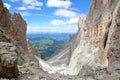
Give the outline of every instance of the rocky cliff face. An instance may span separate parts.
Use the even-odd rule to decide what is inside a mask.
[[[0,28],[5,31],[5,32],[9,34],[9,36],[15,40],[16,40],[17,44],[21,46],[24,50],[27,55],[28,53],[27,45],[26,36],[26,22],[22,19],[21,15],[16,13],[10,14],[8,10],[6,10],[8,9],[2,6],[0,8]]]
[[[15,78],[19,75],[18,66],[17,68],[18,61],[16,49],[16,47],[12,44],[4,42],[0,42],[0,77],[5,78]]]
[[[71,37],[69,41],[63,45],[62,49],[58,50],[55,55],[48,60],[49,61],[44,61],[40,59],[40,58],[36,56],[36,58],[34,56],[36,55],[37,51],[33,48],[31,46],[29,42],[27,42],[25,34],[26,34],[26,24],[25,22],[19,14],[13,13],[15,14],[10,14],[8,10],[4,7],[1,0],[0,1],[0,78],[16,78],[19,80],[33,80],[31,79],[38,80],[120,80],[120,1],[118,0],[92,0],[92,4],[90,10],[88,14],[85,18],[81,19],[79,17],[78,29],[79,27],[79,29],[76,35]],[[35,63],[36,59],[37,58],[39,62],[39,67],[38,65],[36,61]],[[25,55],[25,54],[29,54],[29,58]],[[74,75],[75,76],[70,76],[70,75]],[[53,73],[55,74],[50,74]]]
[[[7,9],[7,8],[4,7],[2,3],[2,0],[0,3],[1,7],[0,5],[0,41],[3,42],[9,42],[13,44],[17,47],[18,55],[22,57],[24,59],[20,59],[19,57],[19,64],[21,64],[25,62],[24,57],[28,55],[29,55],[28,47],[27,45],[26,32],[27,28],[26,27],[26,23],[23,19],[20,14],[16,13],[11,14]]]
[[[26,57],[25,57],[28,52],[27,42],[26,37],[26,24],[25,22],[20,15],[21,14],[13,13],[15,14],[10,14],[8,10],[3,5],[2,1],[0,0],[0,77],[9,78],[19,77],[18,76],[19,73],[17,65],[20,64],[21,64],[21,65],[27,61]]]
[[[36,50],[37,49],[34,49],[26,38],[26,23],[23,19],[20,14],[16,13],[10,14],[12,13],[9,13],[8,9],[3,6],[2,0],[0,0],[0,80],[5,80],[2,78],[8,78],[8,80],[12,78],[14,78],[20,80],[29,80],[34,78],[36,80],[38,79],[39,80],[39,77],[42,77],[43,74],[45,76],[48,75],[48,74],[44,72],[40,69],[38,65],[38,61],[36,60],[35,55],[38,56],[39,56]],[[42,74],[40,74],[41,72]]]
[[[120,72],[119,74],[120,66],[120,1],[118,0],[92,0],[92,4],[89,12],[86,18],[85,17],[82,22],[79,18],[79,29],[78,33],[74,36],[73,40],[68,42],[68,46],[59,52],[58,51],[58,55],[54,56],[43,65],[43,62],[40,61],[40,66],[44,67],[44,69],[50,73],[60,73],[66,75],[78,75],[85,78],[85,76],[91,76],[92,79],[105,80],[112,80],[114,79],[119,80],[120,78]],[[67,58],[69,61],[69,65],[67,61],[65,64],[65,62],[58,64],[55,63],[60,62],[62,62],[64,59],[64,62]],[[70,54],[71,56],[69,60],[68,57]],[[46,66],[47,69],[45,69]],[[55,57],[57,56],[58,58]],[[55,65],[53,66],[54,63]]]

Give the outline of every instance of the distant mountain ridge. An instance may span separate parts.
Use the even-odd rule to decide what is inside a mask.
[[[46,38],[58,40],[64,40],[62,41],[68,40],[70,36],[75,35],[73,33],[69,34],[71,33],[28,33],[27,36],[27,38],[33,37]]]
[[[60,48],[60,46],[64,44],[65,41],[66,43],[67,38],[68,40],[69,34],[59,34],[55,33],[57,34],[31,34],[27,35],[27,37],[30,42],[34,48],[36,48],[41,56],[40,57],[45,60],[46,60],[58,49],[56,48]]]

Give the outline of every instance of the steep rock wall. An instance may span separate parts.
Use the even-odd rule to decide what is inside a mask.
[[[15,40],[16,40],[17,44],[21,46],[24,50],[26,54],[30,53],[28,51],[26,37],[26,23],[21,16],[21,15],[16,13],[10,14],[8,10],[6,10],[8,9],[4,7],[2,3],[2,2],[1,0],[0,13],[0,29],[4,30],[8,35],[9,33],[9,36]]]
[[[78,32],[73,40],[68,42],[69,46],[66,48],[65,48],[59,52],[58,51],[58,55],[55,56],[53,56],[53,58],[49,60],[44,64],[47,64],[48,62],[48,65],[52,66],[50,70],[48,69],[48,72],[52,72],[51,70],[54,70],[53,73],[59,73],[67,75],[75,75],[80,74],[78,75],[83,75],[87,74],[86,70],[90,69],[91,71],[89,75],[93,72],[96,71],[94,72],[102,73],[102,72],[99,71],[102,70],[106,72],[103,72],[104,75],[100,74],[102,80],[106,78],[106,77],[110,79],[109,80],[114,78],[117,80],[119,79],[120,61],[120,35],[120,1],[118,0],[92,0],[92,2],[90,10],[86,18],[83,19],[82,24],[80,21],[79,25],[79,29]],[[58,64],[57,64],[53,66],[51,65],[55,63],[58,61],[60,62],[59,57],[62,57],[61,56],[60,54],[66,54],[66,51],[63,51],[68,48],[68,47],[71,49],[68,49],[67,54],[68,56],[71,55],[70,60],[68,65],[62,69],[58,69]],[[46,67],[45,66],[40,63],[40,66]],[[67,57],[62,56],[64,59]],[[53,60],[53,63],[51,63],[51,60]],[[57,56],[58,56],[58,58],[56,57]],[[62,62],[62,59],[61,60]],[[65,62],[64,63],[65,65]],[[66,63],[67,65],[67,62]],[[62,64],[61,65],[62,67]],[[115,77],[112,77],[113,76]]]
[[[26,57],[26,54],[28,54],[27,42],[26,37],[26,24],[25,22],[20,15],[21,14],[15,14],[17,13],[11,14],[10,14],[8,10],[3,5],[2,0],[0,0],[0,79],[1,77],[4,78],[17,78],[19,76],[19,72],[18,67],[17,65],[21,65],[26,62],[27,62],[28,57]]]

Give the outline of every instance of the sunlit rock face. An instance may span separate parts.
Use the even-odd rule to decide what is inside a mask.
[[[27,59],[25,57],[26,54],[28,54],[28,51],[26,37],[26,24],[25,22],[20,15],[20,14],[13,13],[15,14],[13,14],[9,13],[8,9],[3,6],[2,0],[0,0],[0,78],[17,78],[19,75],[19,71],[17,66],[18,64],[21,65],[27,61]]]
[[[26,32],[27,28],[26,27],[26,23],[23,19],[20,14],[16,13],[9,13],[8,9],[4,7],[2,1],[0,1],[0,42],[5,42],[14,44],[17,48],[17,52],[19,56],[18,59],[18,63],[20,64],[24,64],[22,63],[26,62],[26,60],[25,56],[29,54],[27,43],[26,36]]]
[[[12,13],[12,14],[8,12],[10,11],[6,10],[8,9],[4,7],[2,3],[2,0],[0,3],[0,29],[1,29],[7,33],[8,35],[9,33],[9,37],[14,38],[12,39],[16,40],[17,44],[21,46],[24,50],[27,55],[28,53],[28,51],[26,37],[26,23],[23,19],[20,14],[16,13]]]
[[[69,40],[70,41],[65,44],[66,47],[63,47],[63,49],[59,50],[58,53],[46,62],[45,65],[47,65],[46,70],[45,70],[43,62],[40,61],[40,65],[44,70],[49,72],[50,73],[60,73],[66,75],[76,75],[78,74],[83,75],[80,73],[83,73],[87,71],[88,69],[92,69],[92,70],[97,72],[97,70],[101,69],[101,70],[105,69],[105,71],[108,71],[104,74],[110,75],[106,73],[108,72],[111,74],[117,70],[119,71],[120,69],[120,28],[120,1],[118,0],[92,0],[92,4],[89,12],[87,16],[80,21],[80,18],[79,21],[78,26],[79,28],[78,33]],[[118,75],[120,74],[116,72],[115,74]],[[114,77],[118,79],[119,76]],[[58,67],[62,67],[61,69]],[[49,68],[47,68],[48,67],[49,65]],[[66,45],[67,43],[67,47]]]

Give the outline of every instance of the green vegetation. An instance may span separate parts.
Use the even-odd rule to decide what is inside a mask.
[[[30,42],[31,42],[33,47],[34,47],[38,50],[40,54],[42,59],[46,60],[55,52],[57,48],[61,46],[64,42],[65,41],[59,41],[52,39],[40,38],[42,39],[37,40],[39,39],[35,40],[30,40]]]
[[[35,33],[29,33],[31,34],[27,34],[28,41],[29,40],[32,44],[32,46],[36,48],[39,52],[41,56],[41,58],[45,60],[49,59],[50,56],[59,48],[60,48],[61,45],[67,40],[68,40],[70,35],[74,35],[73,34],[61,33],[37,33],[33,34]]]

